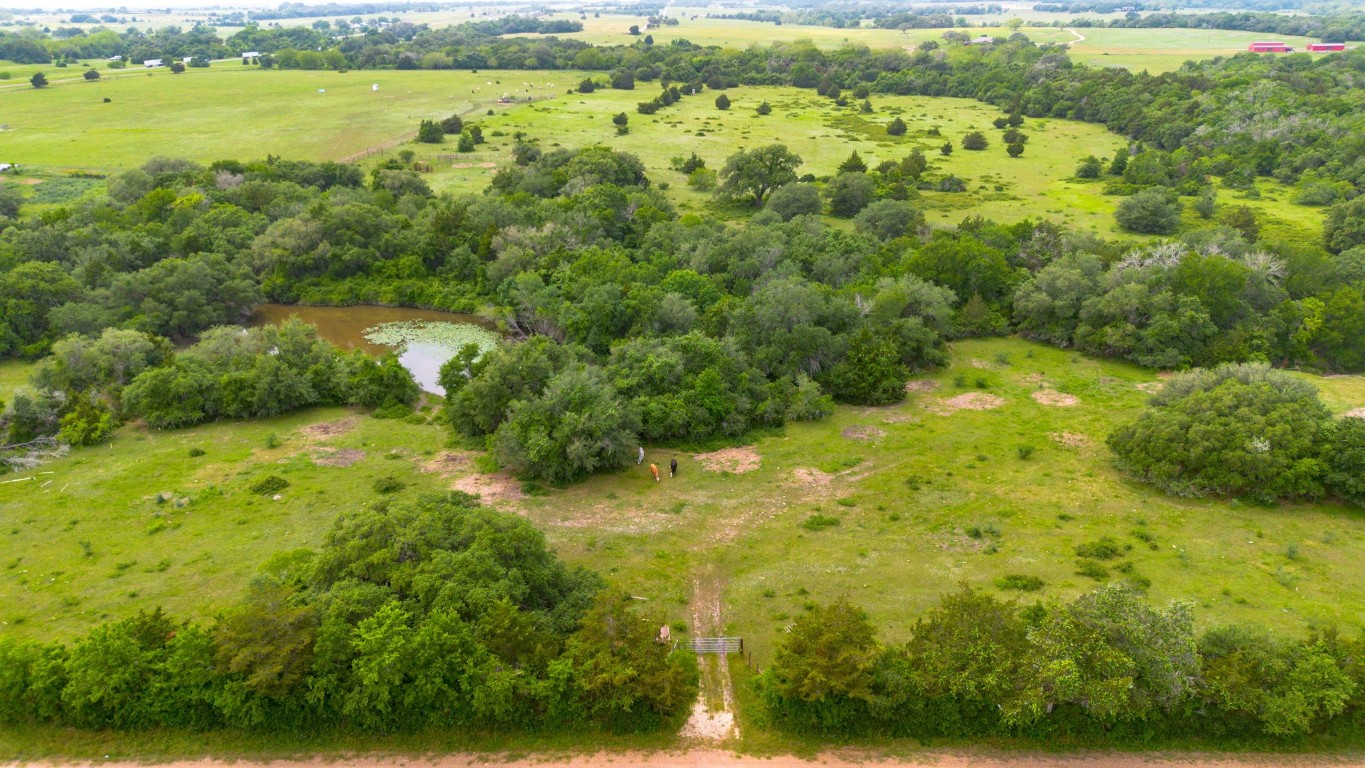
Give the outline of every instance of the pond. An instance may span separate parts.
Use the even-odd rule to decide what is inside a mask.
[[[440,367],[458,352],[463,343],[475,342],[488,349],[500,338],[492,324],[474,315],[420,309],[363,305],[340,307],[324,307],[272,304],[256,306],[250,321],[250,325],[280,324],[293,315],[317,327],[319,336],[343,349],[358,349],[377,356],[389,351],[399,350],[399,360],[410,372],[423,391],[444,395],[437,381]]]

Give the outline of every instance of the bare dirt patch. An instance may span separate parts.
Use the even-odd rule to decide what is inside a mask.
[[[32,178],[28,178],[17,181],[19,184],[32,186],[37,185],[42,183],[44,181],[42,179]]]
[[[845,428],[841,431],[841,435],[845,438],[858,441],[871,441],[885,436],[885,431],[875,427],[863,425],[858,425]]]
[[[446,451],[438,454],[430,460],[419,465],[419,471],[430,474],[438,474],[442,476],[453,475],[464,471],[470,467],[472,459],[469,453]]]
[[[970,364],[973,368],[982,369],[991,369],[993,366],[987,361],[980,359],[971,359]]]
[[[497,163],[489,162],[483,162],[481,163],[452,163],[451,168],[458,169],[462,169],[475,167],[482,168],[495,168]]]
[[[908,393],[924,393],[931,392],[939,388],[940,384],[937,380],[926,379],[924,380],[914,380],[908,381],[905,385],[905,391]]]
[[[1077,433],[1065,432],[1053,432],[1048,434],[1049,438],[1065,448],[1077,449],[1089,446],[1092,441],[1088,436]]]
[[[1050,380],[1043,373],[1039,372],[1022,375],[1021,380],[1025,383],[1037,387],[1051,386]]]
[[[1343,417],[1365,419],[1365,407],[1360,407],[1346,412]]]
[[[797,468],[793,470],[793,475],[797,483],[803,487],[817,489],[824,489],[830,486],[835,476],[817,469],[811,468]]]
[[[1154,394],[1162,389],[1165,383],[1158,381],[1154,382],[1143,382],[1135,385],[1138,390],[1150,394]]]
[[[325,450],[313,454],[312,459],[314,465],[345,468],[349,467],[362,460],[366,457],[366,451],[358,449],[342,449],[340,450]]]
[[[756,470],[760,467],[761,457],[751,445],[737,448],[729,448],[707,453],[697,454],[692,457],[707,471],[741,474]]]
[[[517,501],[525,498],[520,482],[509,475],[502,473],[476,474],[457,479],[451,486],[452,489],[478,496],[484,501],[488,503]]]
[[[940,415],[951,415],[961,410],[973,410],[980,411],[996,409],[1004,405],[1006,401],[999,396],[977,392],[969,392],[950,398],[940,399],[926,406],[933,412]]]
[[[309,425],[298,430],[299,435],[306,439],[315,440],[322,440],[342,435],[354,430],[358,424],[359,419],[355,416],[349,416],[333,422],[325,422]]]
[[[1059,407],[1073,407],[1079,404],[1079,398],[1074,395],[1059,392],[1055,390],[1047,389],[1041,389],[1031,393],[1032,398],[1037,402],[1044,405]]]

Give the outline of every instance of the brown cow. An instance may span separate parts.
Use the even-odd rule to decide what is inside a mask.
[[[660,482],[660,475],[659,470],[657,464],[651,463],[650,470],[656,482]]]

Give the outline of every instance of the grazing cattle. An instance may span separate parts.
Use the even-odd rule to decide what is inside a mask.
[[[637,455],[637,465],[641,464],[645,456],[645,451],[643,447],[639,445]]]
[[[670,461],[670,478],[675,477],[678,467],[678,463],[676,457]]]
[[[651,463],[650,470],[656,482],[660,482],[660,475],[659,470],[656,464]]]

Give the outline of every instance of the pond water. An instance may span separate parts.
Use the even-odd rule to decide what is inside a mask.
[[[258,305],[253,311],[250,324],[256,326],[269,324],[278,325],[293,315],[317,327],[319,336],[343,349],[358,349],[375,356],[400,348],[399,361],[409,370],[420,387],[425,391],[444,395],[437,381],[440,367],[458,352],[457,346],[413,339],[405,344],[381,344],[367,339],[366,334],[379,326],[392,323],[413,324],[449,324],[457,326],[469,326],[496,333],[492,324],[474,315],[420,309],[363,305],[340,307],[322,307],[275,304]]]

